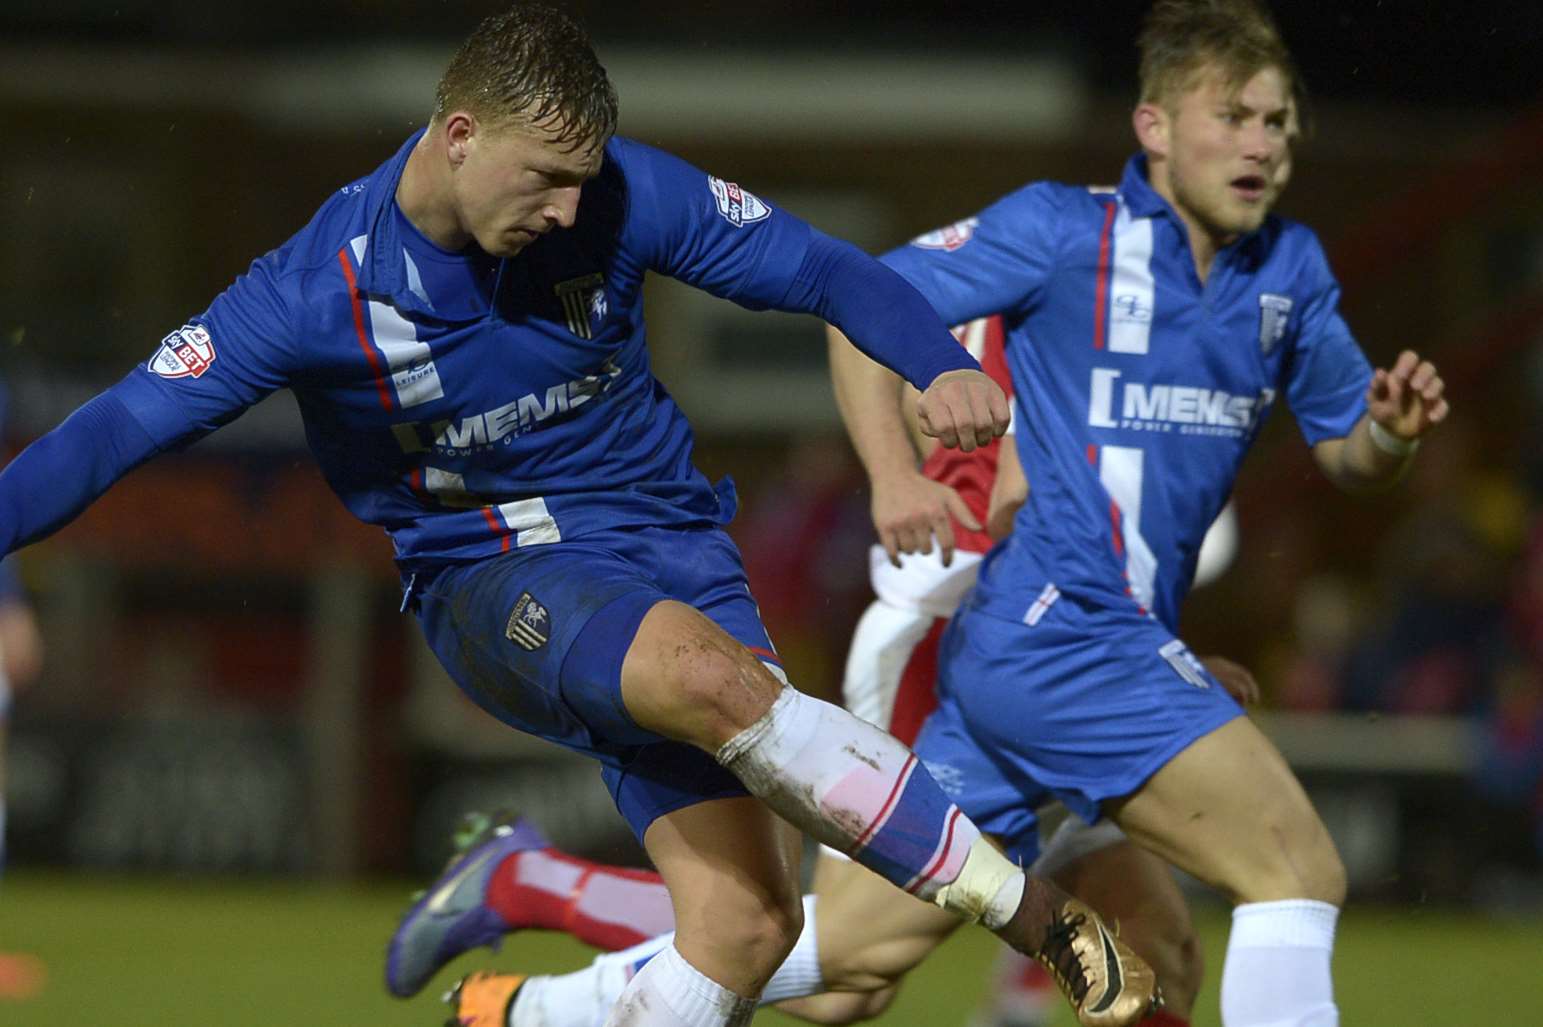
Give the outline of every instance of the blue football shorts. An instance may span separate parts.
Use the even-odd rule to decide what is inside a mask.
[[[518,549],[470,564],[448,566],[409,590],[430,646],[458,686],[482,708],[510,726],[596,758],[617,806],[639,840],[655,818],[702,801],[748,795],[741,783],[703,750],[667,739],[635,724],[623,706],[620,685],[622,662],[648,609],[667,598],[693,606],[768,664],[781,670],[747,583],[736,546],[721,529],[647,528],[589,534],[578,539]]]
[[[1104,605],[1062,594],[1033,625],[996,616],[967,603],[944,634],[939,653],[939,705],[917,742],[918,753],[955,795],[960,807],[983,831],[1010,839],[1024,838],[1023,806],[1030,810],[1052,796],[1089,824],[1098,819],[1102,802],[1131,794],[1179,752],[1244,712],[1239,704],[1178,639],[1127,599]]]

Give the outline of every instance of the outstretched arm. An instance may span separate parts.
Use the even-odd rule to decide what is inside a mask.
[[[1005,395],[965,350],[958,346],[921,294],[896,272],[849,245],[814,232],[795,288],[788,293],[794,308],[814,312],[845,334],[834,337],[855,345],[875,361],[896,370],[923,391],[916,405],[920,430],[947,447],[969,452],[1005,432],[1010,417]]]
[[[950,513],[974,531],[980,526],[958,494],[948,486],[932,480],[921,474],[904,408],[904,383],[897,375],[858,351],[834,328],[827,329],[827,338],[832,376],[838,409],[870,481],[872,492],[872,516],[881,544],[897,566],[900,553],[928,552],[936,536],[945,566],[951,563],[955,545]]]
[[[120,398],[123,382],[84,404],[60,425],[27,447],[0,472],[0,556],[48,535],[67,524],[122,476],[160,451],[158,446]]]
[[[1444,395],[1444,384],[1434,365],[1409,349],[1400,354],[1392,369],[1376,369],[1366,395],[1367,411],[1345,438],[1323,440],[1313,447],[1314,457],[1325,474],[1341,489],[1356,494],[1374,493],[1393,486],[1406,471],[1420,440],[1449,414],[1449,405]]]

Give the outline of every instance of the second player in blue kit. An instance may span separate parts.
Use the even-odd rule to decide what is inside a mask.
[[[976,805],[973,798],[1046,788],[1086,821],[1109,815],[1130,838],[1223,892],[1236,906],[1222,978],[1222,1019],[1229,1026],[1334,1024],[1330,955],[1346,878],[1333,841],[1278,751],[1177,634],[1179,608],[1192,580],[1202,539],[1231,492],[1239,464],[1275,406],[1288,406],[1321,471],[1350,493],[1385,487],[1401,477],[1420,437],[1448,414],[1442,383],[1432,364],[1405,350],[1390,369],[1373,371],[1338,312],[1340,291],[1315,235],[1301,224],[1269,214],[1291,171],[1290,139],[1299,93],[1294,66],[1267,12],[1256,4],[1159,0],[1142,33],[1142,95],[1132,120],[1141,147],[1114,188],[1032,183],[968,219],[885,256],[950,323],[1002,311],[1014,388],[1023,502],[1009,536],[983,560],[976,587],[948,629],[939,654],[939,709],[916,742],[918,751],[985,831],[1013,832],[1020,811]]]

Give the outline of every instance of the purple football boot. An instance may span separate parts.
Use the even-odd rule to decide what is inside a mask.
[[[472,815],[457,833],[458,845],[446,868],[405,914],[387,946],[386,986],[395,997],[408,998],[419,992],[440,968],[463,952],[484,945],[497,948],[508,929],[504,920],[484,902],[490,877],[505,858],[518,852],[549,847],[549,842],[533,824],[508,813]]]

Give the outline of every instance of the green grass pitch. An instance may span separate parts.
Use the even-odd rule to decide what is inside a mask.
[[[0,951],[30,951],[45,960],[50,976],[40,996],[20,1001],[0,998],[0,1024],[17,1027],[96,1024],[130,1027],[325,1025],[438,1025],[445,1019],[437,994],[463,971],[484,966],[537,972],[578,968],[590,951],[560,936],[535,933],[512,937],[497,956],[483,950],[457,960],[422,997],[406,1003],[388,998],[380,982],[383,945],[410,886],[349,887],[155,878],[121,878],[15,871],[0,886]],[[1473,915],[1427,908],[1354,908],[1342,925],[1335,963],[1342,1023],[1364,1027],[1533,1024],[1538,1022],[1538,959],[1543,953],[1543,921],[1490,921]],[[878,1024],[948,1027],[965,1024],[983,986],[994,943],[983,931],[963,931],[909,979],[896,1005]],[[1197,1025],[1218,1025],[1216,988],[1227,920],[1222,908],[1207,906],[1197,911],[1208,960],[1207,986],[1194,1019]],[[766,1011],[757,1024],[784,1025],[798,1022]]]

